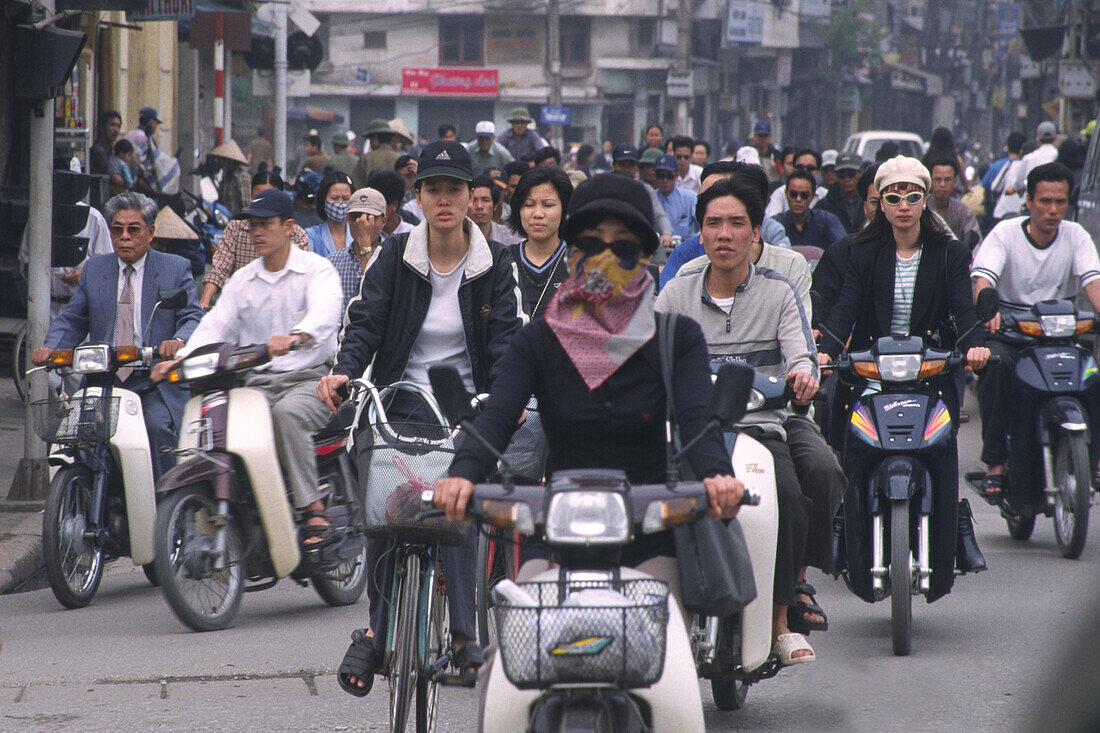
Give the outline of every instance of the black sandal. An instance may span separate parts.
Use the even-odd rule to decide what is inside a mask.
[[[338,684],[345,692],[358,697],[364,697],[371,691],[375,675],[381,666],[383,656],[383,652],[374,646],[373,637],[367,636],[367,629],[357,629],[352,632],[352,641],[339,666],[337,677]],[[348,676],[354,676],[366,684],[361,687],[351,682]]]
[[[484,653],[482,647],[472,641],[468,640],[462,648],[455,651],[452,656],[452,665],[459,670],[461,676],[466,677],[476,677],[477,671],[484,663]]]
[[[332,524],[324,510],[302,510],[300,514],[302,519],[300,540],[302,548],[308,550],[320,549],[332,544],[336,537],[334,533]],[[308,520],[317,518],[323,519],[328,523],[324,525],[309,525]],[[309,542],[305,541],[314,538],[319,538],[319,541]]]
[[[1005,484],[1005,474],[1001,473],[999,474],[986,474],[982,480],[981,484],[978,489],[979,495],[988,502],[995,504],[1004,496]]]
[[[811,597],[811,602],[799,601],[789,606],[787,613],[788,628],[794,633],[807,634],[814,630],[821,631],[828,631],[828,620],[824,611],[816,602],[816,589],[806,581],[802,581],[795,585],[795,595],[805,595]],[[804,618],[808,614],[816,614],[822,617],[824,621],[811,621]]]

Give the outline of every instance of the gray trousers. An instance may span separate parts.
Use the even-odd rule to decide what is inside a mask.
[[[312,434],[325,425],[331,413],[316,395],[316,383],[330,371],[326,364],[314,367],[292,372],[253,372],[246,380],[246,386],[257,389],[265,394],[271,407],[277,451],[284,477],[296,507],[300,509],[317,500],[318,473],[315,459]]]
[[[833,572],[832,543],[832,520],[842,501],[847,485],[847,479],[835,456],[815,423],[807,417],[791,414],[783,423],[787,434],[787,443],[802,492],[812,503],[809,519],[804,565],[816,567],[826,573]]]

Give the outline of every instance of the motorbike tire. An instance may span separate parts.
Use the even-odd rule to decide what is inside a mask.
[[[238,523],[231,516],[224,526],[226,537],[226,563],[222,570],[213,573],[205,567],[205,557],[213,543],[215,530],[207,519],[217,512],[216,502],[202,486],[189,486],[170,493],[158,506],[155,539],[156,553],[154,563],[156,575],[170,607],[177,618],[194,631],[222,630],[231,624],[239,609],[244,590],[243,553],[244,544]],[[193,597],[191,592],[197,585],[208,591],[212,588],[203,581],[213,580],[224,586],[224,595],[213,604]]]
[[[749,685],[743,681],[731,678],[711,679],[712,696],[717,709],[724,711],[731,711],[740,710],[745,704],[748,692]]]
[[[90,468],[82,465],[72,465],[60,469],[51,481],[46,498],[43,520],[43,559],[51,590],[60,603],[67,608],[73,609],[88,606],[96,593],[101,580],[105,561],[103,549],[90,546],[83,536],[91,510],[93,477]]]
[[[404,733],[407,723],[418,673],[417,632],[417,612],[420,578],[420,556],[410,552],[404,559],[404,567],[397,571],[401,574],[388,623],[393,624],[392,635],[392,653],[389,668],[390,706],[390,733]]]
[[[1069,559],[1076,559],[1084,549],[1088,526],[1088,518],[1091,501],[1091,485],[1092,473],[1089,468],[1088,447],[1084,433],[1061,433],[1057,441],[1054,454],[1054,484],[1061,490],[1055,498],[1054,521],[1056,537],[1062,556]]]
[[[153,563],[149,563],[141,567],[147,579],[153,587],[159,587],[159,579],[157,578],[155,568]]]
[[[907,656],[911,650],[912,614],[912,571],[910,545],[909,500],[891,501],[890,547],[891,546],[889,571],[891,594],[892,649],[895,656]]]
[[[1036,516],[1024,517],[1017,515],[1005,517],[1010,537],[1015,540],[1021,541],[1025,541],[1029,540],[1033,532],[1035,525]]]
[[[438,716],[438,700],[439,682],[423,672],[431,666],[446,653],[451,646],[446,622],[447,612],[447,602],[436,576],[434,580],[436,586],[432,592],[429,607],[427,635],[426,659],[418,659],[418,671],[416,687],[416,733],[432,733],[435,729]]]
[[[314,588],[318,594],[329,606],[336,607],[354,604],[361,596],[367,584],[369,578],[367,570],[367,548],[365,543],[360,553],[354,558],[343,562],[334,569],[326,573],[312,576]],[[343,574],[343,579],[339,580],[332,576],[340,577]]]
[[[27,325],[24,321],[14,333],[12,352],[12,375],[15,388],[21,400],[26,404],[28,391],[25,369],[29,368],[27,349]]]

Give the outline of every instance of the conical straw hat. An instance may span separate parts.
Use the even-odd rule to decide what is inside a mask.
[[[155,238],[160,239],[193,240],[198,240],[199,238],[195,231],[174,212],[170,206],[164,206],[158,214],[155,220]]]
[[[248,164],[248,160],[237,143],[231,138],[211,150],[210,155],[219,157],[246,165]]]

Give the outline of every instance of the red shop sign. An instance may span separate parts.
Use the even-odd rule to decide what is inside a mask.
[[[499,96],[498,70],[491,68],[402,68],[402,94],[413,95]]]

